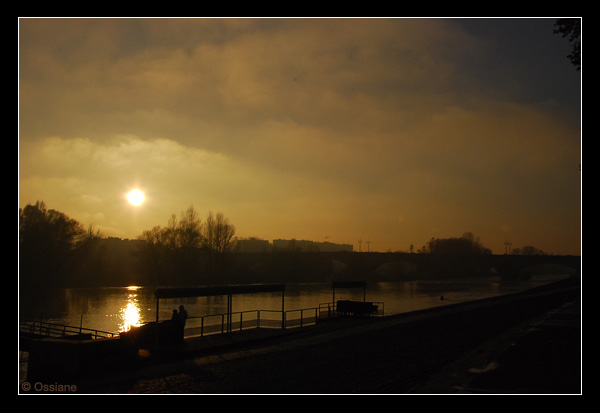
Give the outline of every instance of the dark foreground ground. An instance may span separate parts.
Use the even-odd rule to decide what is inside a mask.
[[[78,386],[81,392],[94,393],[275,394],[439,394],[462,393],[491,394],[582,394],[581,371],[581,298],[579,281],[557,283],[552,286],[517,294],[385,318],[355,319],[340,318],[314,326],[286,331],[260,329],[190,340],[181,348],[160,355],[141,352],[138,368],[134,371]]]

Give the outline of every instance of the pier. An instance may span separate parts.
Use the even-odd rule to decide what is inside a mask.
[[[98,370],[108,367],[117,369],[130,368],[138,362],[140,351],[146,354],[180,353],[192,348],[196,350],[209,348],[223,342],[236,341],[241,337],[217,339],[208,337],[215,335],[227,336],[234,332],[253,330],[257,332],[245,336],[263,339],[280,335],[273,330],[286,330],[309,326],[343,315],[364,316],[383,316],[383,303],[366,303],[374,308],[367,313],[347,310],[349,301],[324,303],[312,308],[285,310],[285,284],[251,284],[210,287],[178,288],[163,288],[155,290],[156,304],[156,321],[143,324],[124,332],[118,333],[36,320],[20,320],[19,337],[19,350],[28,352],[27,379],[50,380],[91,377],[98,374]],[[187,317],[193,323],[182,324],[169,320],[160,320],[160,299],[166,299],[227,295],[227,313]],[[262,293],[266,292],[281,293],[281,310],[256,310],[232,312],[234,295]],[[363,300],[365,296],[366,282],[332,283],[333,300],[336,288],[363,288]],[[345,308],[343,312],[337,311],[340,304]]]
[[[366,295],[366,282],[337,282],[332,284],[332,293],[333,301],[329,303],[322,303],[312,308],[285,310],[285,284],[259,284],[185,288],[164,288],[156,290],[156,321],[137,327],[133,327],[130,331],[122,333],[121,337],[135,347],[153,348],[181,343],[183,339],[214,334],[222,334],[251,329],[284,329],[313,325],[321,321],[341,315],[366,316],[384,316],[384,306],[382,302],[364,302]],[[176,320],[160,320],[160,299],[200,297],[210,297],[213,296],[227,296],[227,313],[186,317],[185,328]],[[265,310],[261,309],[232,312],[234,295],[266,293],[281,293],[281,310]],[[363,288],[363,302],[335,301],[336,288]],[[187,321],[192,321],[193,326]]]

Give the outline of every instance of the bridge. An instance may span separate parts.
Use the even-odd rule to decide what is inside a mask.
[[[339,256],[332,259],[337,259],[347,266],[341,270],[356,274],[361,273],[367,278],[377,279],[428,278],[466,278],[496,274],[503,277],[512,278],[526,278],[534,274],[554,273],[577,274],[581,273],[581,257],[573,256],[523,255],[504,255],[482,254],[465,255],[457,254],[414,254],[400,253],[396,254],[378,253],[355,253],[343,258]]]
[[[535,274],[581,274],[581,256],[540,255],[444,254],[349,252],[309,252],[285,253],[241,253],[231,254],[227,260],[226,272],[231,282],[286,282],[354,280],[379,281],[400,281],[420,279],[447,278],[469,278],[493,274],[506,278],[527,278]],[[244,274],[245,279],[235,279],[239,274]]]

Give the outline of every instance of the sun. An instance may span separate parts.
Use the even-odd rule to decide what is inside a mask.
[[[126,197],[129,203],[134,206],[140,206],[145,200],[146,199],[144,194],[141,190],[136,188],[132,190],[126,194]]]

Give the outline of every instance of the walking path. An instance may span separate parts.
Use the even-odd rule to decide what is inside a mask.
[[[414,392],[428,394],[459,394],[463,393],[508,394],[544,394],[548,393],[565,394],[581,394],[582,365],[581,340],[581,301],[577,299],[533,319],[522,323],[483,344],[442,369],[430,378],[426,384],[413,389]]]

